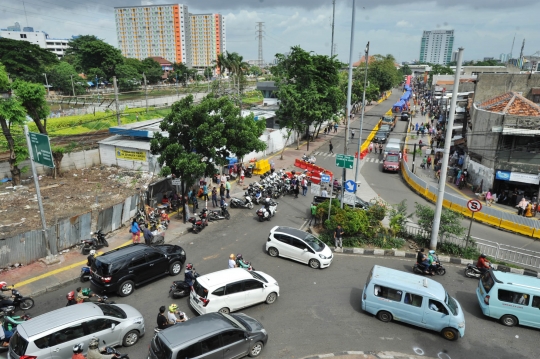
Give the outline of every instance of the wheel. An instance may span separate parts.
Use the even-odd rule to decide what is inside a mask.
[[[109,247],[109,245],[106,239],[103,239],[103,242],[106,247]]]
[[[262,222],[264,221],[262,220],[264,220],[262,216],[259,216],[259,221]]]
[[[88,255],[90,252],[90,248],[85,246],[86,247],[83,247],[81,251],[83,255]]]
[[[253,207],[253,203],[250,203],[247,205],[249,209],[253,209],[254,205]]]
[[[194,234],[198,234],[199,232],[199,230],[195,228],[193,228],[192,231]]]
[[[230,312],[229,308],[225,307],[222,308],[217,312],[225,314],[229,314]]]
[[[269,294],[266,299],[266,304],[271,304],[275,302],[277,298],[277,294],[274,292],[273,292]]]
[[[173,298],[175,299],[184,297],[188,295],[187,291],[185,290],[179,290],[181,291],[177,291],[173,292]]]
[[[309,266],[314,269],[319,269],[320,267],[320,263],[319,261],[315,259],[311,259],[309,262]]]
[[[453,341],[457,340],[459,337],[458,332],[456,329],[452,328],[446,328],[442,330],[441,333],[444,338],[448,340]]]
[[[20,303],[19,306],[21,310],[25,311],[33,307],[34,305],[34,301],[32,298],[28,297],[23,297],[25,298],[22,298]]]
[[[518,320],[515,316],[511,315],[505,315],[500,318],[501,323],[506,326],[511,327],[512,327],[518,324]]]
[[[377,317],[380,321],[385,322],[390,322],[392,319],[392,314],[386,311],[381,311],[377,313]]]
[[[118,295],[124,297],[128,296],[132,294],[134,290],[134,282],[130,280],[123,282],[120,286],[118,290]]]
[[[249,352],[249,357],[255,357],[259,356],[262,351],[264,344],[260,341],[258,341],[252,346]]]
[[[230,219],[230,215],[227,211],[225,214],[225,217],[228,221]]]
[[[122,344],[124,347],[128,347],[132,346],[138,342],[139,338],[139,332],[136,330],[131,330],[125,335],[123,339]]]
[[[444,275],[446,272],[445,268],[438,268],[436,273],[439,275]]]
[[[279,255],[279,251],[275,248],[274,247],[270,247],[268,250],[268,254],[272,257],[277,257]]]
[[[230,203],[230,207],[232,208],[236,208],[237,206],[236,207],[236,202],[232,201]]]
[[[181,271],[182,267],[182,264],[178,261],[172,262],[169,268],[169,274],[172,276],[178,275]]]
[[[475,278],[476,277],[473,270],[468,268],[466,270],[465,268],[465,273],[466,277],[473,278]]]

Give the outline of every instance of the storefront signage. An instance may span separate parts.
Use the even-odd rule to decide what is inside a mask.
[[[146,156],[146,151],[131,151],[125,150],[118,148],[115,149],[116,154],[116,158],[119,159],[134,161],[146,162],[147,161]]]
[[[534,184],[536,185],[540,184],[540,179],[538,174],[531,174],[525,173],[515,172],[500,170],[496,170],[495,175],[495,180],[510,181],[524,183]]]

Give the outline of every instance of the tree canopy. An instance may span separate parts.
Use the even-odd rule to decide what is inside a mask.
[[[112,46],[93,35],[84,35],[76,38],[69,42],[69,46],[66,52],[66,58],[74,67],[79,72],[87,73],[89,69],[97,68],[103,71],[108,80],[115,74],[115,67],[125,62],[120,50]]]
[[[83,80],[77,73],[72,65],[63,61],[53,66],[48,70],[48,79],[49,83],[55,90],[60,92],[65,95],[73,95],[73,89],[76,95],[81,95],[85,93],[85,88]]]
[[[155,84],[162,80],[163,71],[160,64],[152,58],[147,58],[141,61],[142,71],[145,75],[148,83]]]
[[[45,83],[44,74],[47,67],[58,63],[57,56],[53,53],[34,44],[24,41],[20,41],[4,38],[0,38],[0,61],[5,67],[5,71],[9,74],[12,79],[20,79],[40,83]]]
[[[35,123],[40,133],[47,134],[46,125],[46,121],[50,112],[50,108],[46,101],[46,89],[40,84],[32,83],[20,80],[18,80],[13,83],[12,87],[18,100]]]
[[[138,73],[137,69],[130,65],[119,64],[121,65],[116,66],[115,72],[117,79],[118,86],[120,90],[132,90],[140,86],[142,76]]]

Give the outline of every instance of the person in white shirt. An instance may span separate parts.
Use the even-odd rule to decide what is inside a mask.
[[[228,268],[233,268],[237,267],[236,262],[236,258],[234,254],[231,254],[229,258],[228,264]]]
[[[324,197],[328,197],[328,193],[326,189],[327,188],[323,188],[321,192],[321,196]]]

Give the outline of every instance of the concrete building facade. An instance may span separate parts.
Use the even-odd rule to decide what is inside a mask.
[[[192,67],[203,69],[211,66],[215,66],[213,62],[216,60],[218,55],[226,51],[225,28],[225,18],[220,14],[190,14],[191,38],[191,61]]]
[[[46,32],[34,30],[34,27],[24,27],[21,29],[20,25],[17,21],[14,26],[9,26],[5,29],[0,29],[0,38],[6,38],[19,41],[26,41],[38,46],[41,48],[46,49],[54,53],[60,59],[65,55],[65,51],[67,50],[70,39],[62,39],[50,38]]]
[[[420,62],[427,62],[437,64],[447,64],[452,61],[452,55],[454,39],[454,30],[434,30],[430,31],[424,31],[421,41],[420,54]]]

